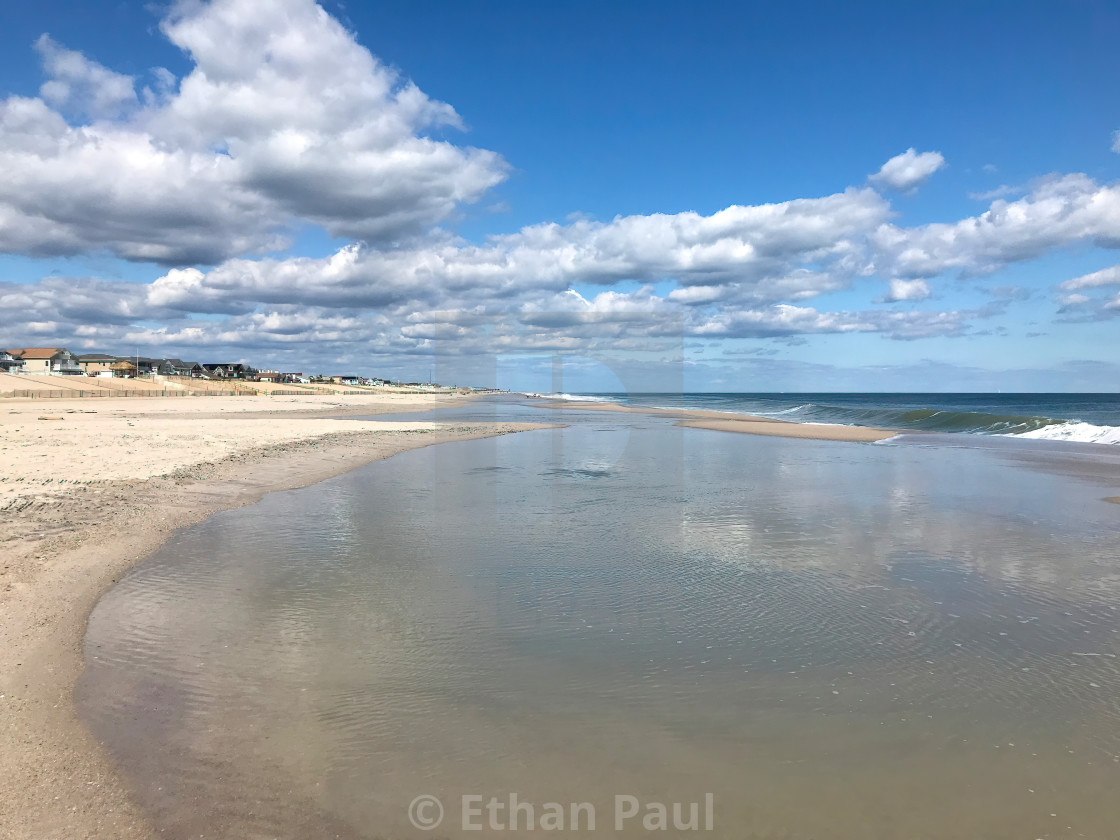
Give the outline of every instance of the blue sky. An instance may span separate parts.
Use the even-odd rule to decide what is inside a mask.
[[[232,358],[284,369],[336,370],[491,382],[536,390],[550,387],[554,353],[567,357],[565,387],[722,390],[1116,390],[1120,384],[1120,96],[1117,92],[1120,9],[1110,3],[776,4],[712,3],[361,3],[244,0],[168,5],[51,1],[0,9],[0,338],[13,347],[62,343],[74,350],[165,353],[207,361]]]

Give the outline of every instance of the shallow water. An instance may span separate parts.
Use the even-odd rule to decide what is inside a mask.
[[[506,814],[470,816],[482,831],[462,831],[462,797],[532,802],[538,820],[547,802],[591,804],[597,821],[567,836],[676,836],[690,831],[647,831],[635,816],[615,832],[615,795],[633,795],[640,804],[698,804],[712,794],[713,838],[1005,838],[1120,837],[1120,566],[1120,507],[1101,501],[1115,472],[1076,478],[1051,465],[1024,466],[1022,453],[933,446],[843,444],[678,429],[662,418],[570,412],[572,427],[412,451],[302,490],[278,493],[185,530],[108,592],[91,617],[79,705],[166,836],[309,837],[509,836]],[[412,827],[408,807],[422,793],[440,797],[447,813],[434,833]],[[482,406],[472,412],[536,411]]]

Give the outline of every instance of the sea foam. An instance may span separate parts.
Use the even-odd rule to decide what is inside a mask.
[[[1045,426],[1041,428],[1021,433],[1013,436],[1024,438],[1086,442],[1105,444],[1120,444],[1120,427],[1112,426],[1100,426],[1078,421],[1069,421]]]

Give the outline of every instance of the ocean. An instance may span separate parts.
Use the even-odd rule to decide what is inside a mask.
[[[1117,836],[1120,759],[1120,504],[1120,449],[1086,444],[1004,440],[997,446],[957,446],[952,440],[998,440],[966,435],[906,435],[884,444],[784,439],[680,428],[663,416],[547,409],[536,400],[508,396],[392,419],[562,421],[567,427],[413,450],[305,489],[282,492],[184,529],[108,591],[90,617],[78,708],[164,837],[531,837],[551,804],[562,804],[567,836],[743,838],[861,840]],[[779,410],[791,397],[713,395],[701,404],[688,407]],[[796,403],[858,411],[917,410],[828,397]],[[1046,411],[1108,426],[1108,407],[1071,410],[1072,402]],[[583,820],[571,831],[571,804],[586,804],[598,819],[593,829]],[[642,822],[660,804],[669,816],[668,831]]]
[[[910,431],[996,435],[1013,435],[1029,439],[1058,440],[1112,444],[1120,443],[1120,393],[1092,394],[857,393],[694,393],[672,394],[644,393],[587,393],[562,395],[570,399],[615,402],[627,405],[714,410],[763,416],[795,422],[869,426]]]

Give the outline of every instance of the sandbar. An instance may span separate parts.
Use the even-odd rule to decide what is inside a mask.
[[[758,416],[708,410],[672,409],[593,402],[552,400],[541,406],[558,410],[599,411],[634,413],[664,416],[678,419],[677,425],[682,427],[748,434],[831,441],[862,442],[873,442],[895,437],[899,432],[880,428],[826,424],[796,423]]]

